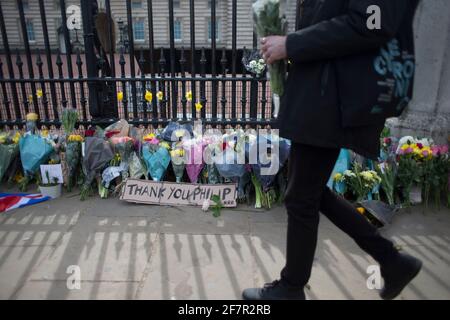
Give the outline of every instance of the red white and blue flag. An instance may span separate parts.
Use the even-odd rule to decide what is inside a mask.
[[[50,197],[39,194],[35,194],[13,193],[15,194],[7,193],[0,193],[0,212],[10,211],[11,210],[43,202],[51,199]]]

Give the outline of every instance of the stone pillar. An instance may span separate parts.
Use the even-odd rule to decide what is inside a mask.
[[[450,0],[422,0],[419,6],[415,22],[415,29],[417,66],[413,99],[407,111],[398,119],[389,119],[388,124],[394,135],[399,136],[409,135],[427,137],[431,137],[438,143],[448,142],[450,131]]]

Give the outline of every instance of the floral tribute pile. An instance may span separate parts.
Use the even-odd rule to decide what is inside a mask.
[[[342,152],[330,184],[336,192],[349,199],[359,202],[369,199],[380,199],[392,206],[403,207],[424,203],[427,207],[432,203],[438,208],[444,204],[450,207],[450,159],[448,145],[436,145],[432,139],[407,136],[398,139],[390,136],[389,129],[384,129],[381,139],[381,150],[378,162],[376,162],[361,158],[347,151]]]
[[[118,196],[127,178],[205,184],[215,184],[232,183],[237,184],[237,202],[260,208],[270,208],[274,205],[282,202],[288,179],[287,165],[291,142],[277,136],[275,130],[207,129],[200,123],[186,124],[171,122],[166,127],[151,131],[133,126],[122,119],[106,128],[92,127],[83,131],[75,129],[78,118],[76,110],[68,109],[62,113],[62,129],[58,131],[37,130],[37,114],[28,114],[25,130],[11,130],[0,132],[0,180],[10,186],[17,185],[24,192],[32,183],[41,181],[40,164],[62,164],[64,184],[68,192],[75,188],[80,191],[80,199],[84,200],[96,193],[102,198]],[[347,150],[342,150],[328,186],[342,196],[358,204],[366,200],[380,200],[394,207],[403,207],[420,203],[450,206],[450,159],[448,145],[436,145],[431,139],[421,139],[413,137],[393,138],[386,129],[381,138],[381,150],[378,162],[365,159]],[[220,199],[211,199],[215,216],[221,207]]]

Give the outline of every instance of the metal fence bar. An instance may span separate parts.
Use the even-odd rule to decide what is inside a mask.
[[[127,19],[128,29],[129,50],[130,68],[130,75],[133,79],[135,76],[135,58],[134,45],[133,22],[132,13],[131,0],[126,0]],[[133,106],[133,117],[136,121],[138,119],[137,96],[136,84],[133,81],[131,84]]]
[[[29,75],[29,79],[34,79],[34,73],[33,69],[31,53],[29,43],[24,12],[23,4],[22,0],[17,0],[18,7],[19,11],[21,30],[22,28],[22,34],[26,56],[27,63]],[[39,115],[39,110],[37,101],[36,96],[36,86],[34,82],[31,82],[31,88],[32,92],[31,95],[34,108],[34,112]],[[16,109],[16,116],[19,120],[20,116],[20,112],[18,115]],[[18,106],[15,107],[18,108]]]
[[[218,82],[214,80],[216,80],[217,73],[216,68],[216,49],[217,31],[216,4],[216,0],[210,0],[211,6],[211,24],[210,29],[211,27],[211,65],[212,87],[212,98],[211,102],[212,110],[212,120],[217,118],[217,86]]]
[[[33,110],[40,114],[41,124],[59,125],[60,109],[71,105],[82,113],[80,125],[106,124],[117,119],[112,113],[119,111],[119,117],[124,118],[131,123],[142,125],[161,125],[170,121],[190,121],[201,118],[205,124],[226,126],[231,125],[255,125],[272,123],[268,96],[270,92],[265,77],[250,75],[240,63],[243,52],[238,46],[238,0],[227,1],[231,13],[229,34],[225,28],[218,28],[218,22],[229,14],[223,12],[226,5],[215,0],[209,1],[208,31],[202,37],[202,48],[196,48],[196,0],[190,0],[179,10],[188,9],[190,26],[184,34],[189,34],[189,49],[176,46],[178,13],[174,0],[168,0],[169,42],[160,48],[159,58],[155,50],[155,35],[154,22],[155,1],[147,0],[146,16],[148,27],[146,46],[135,49],[134,37],[136,32],[134,22],[137,15],[142,19],[142,12],[137,12],[131,0],[125,2],[126,13],[125,26],[119,16],[120,40],[117,47],[112,22],[112,0],[104,0],[108,35],[100,34],[94,25],[98,9],[97,0],[80,0],[82,17],[84,42],[71,42],[67,23],[66,0],[59,0],[62,22],[63,44],[66,48],[66,57],[63,64],[63,49],[55,50],[48,32],[49,7],[44,0],[37,0],[44,42],[35,44],[32,52],[28,40],[28,19],[23,0],[16,0],[18,10],[24,51],[17,55],[14,68],[11,56],[2,8],[0,3],[0,24],[4,46],[0,63],[0,69],[4,64],[9,68],[1,71],[0,76],[1,107],[0,124],[11,123],[21,124],[26,113]],[[230,34],[232,38],[217,47],[220,30],[224,30],[223,35]],[[254,33],[251,44],[253,50],[257,49],[257,38]],[[147,103],[145,94],[149,89],[154,99]],[[44,48],[45,59],[41,59],[37,46]],[[77,48],[74,63],[71,55],[75,44]],[[202,105],[201,111],[197,113],[196,102]],[[120,100],[117,104],[117,90],[121,91]],[[11,76],[7,80],[4,75],[7,69]],[[142,74],[136,74],[136,62],[140,70]],[[118,58],[120,69],[114,65]],[[28,72],[22,60],[26,60]],[[192,99],[186,95],[192,91]],[[116,45],[119,55],[115,56]]]
[[[14,73],[10,49],[6,29],[4,17],[2,7],[0,3],[0,24],[4,48],[6,55],[7,64],[9,76],[10,79],[14,79]],[[17,92],[15,84],[11,83],[10,85],[11,89],[16,118],[17,121],[21,121],[20,110],[17,109],[19,104],[18,99]],[[6,84],[4,87],[4,96],[5,106],[8,120],[12,120],[11,116],[10,103],[9,99],[7,97]],[[3,79],[3,75],[1,78]]]
[[[49,78],[52,79],[54,78],[53,68],[53,64],[51,55],[50,44],[48,33],[47,22],[45,11],[44,0],[39,0],[40,17],[41,17],[42,30],[44,38],[44,43],[47,62],[48,74]],[[53,113],[53,119],[56,123],[59,119],[58,106],[57,102],[57,98],[55,84],[52,82],[50,82],[50,90],[52,103]]]
[[[174,15],[174,4],[173,0],[168,0],[169,10],[169,28],[170,50],[170,69],[171,77],[175,77],[175,66],[176,60],[175,45],[174,22],[175,24]],[[171,93],[169,96],[171,100],[172,108],[172,119],[176,121],[177,115],[177,106],[178,102],[177,85],[175,81],[171,81]]]
[[[191,53],[191,77],[195,77],[196,73],[195,60],[195,2],[194,0],[190,0],[190,41],[191,49],[190,47]],[[197,100],[196,97],[196,84],[195,80],[192,80],[191,83],[192,100],[191,104],[192,114],[192,118],[195,119],[196,117],[196,111],[195,104]]]
[[[62,21],[61,27],[62,27],[65,44],[65,50],[67,69],[68,75],[70,79],[74,78],[73,72],[72,55],[72,50],[69,31],[66,24],[67,18],[66,13],[66,9],[65,0],[60,0],[60,9]],[[73,82],[69,83],[70,90],[71,104],[72,108],[77,109],[76,103],[75,86]]]

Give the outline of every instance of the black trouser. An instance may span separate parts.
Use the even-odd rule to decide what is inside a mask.
[[[306,285],[310,277],[317,241],[319,218],[319,211],[329,218],[335,225],[350,236],[363,250],[369,254],[381,265],[393,258],[397,253],[392,242],[380,236],[378,230],[365,219],[350,203],[330,190],[326,185],[341,150],[317,147],[293,143],[289,163],[289,178],[285,201],[288,214],[287,246],[286,255],[286,265],[281,273],[281,277],[287,284],[298,287]]]

